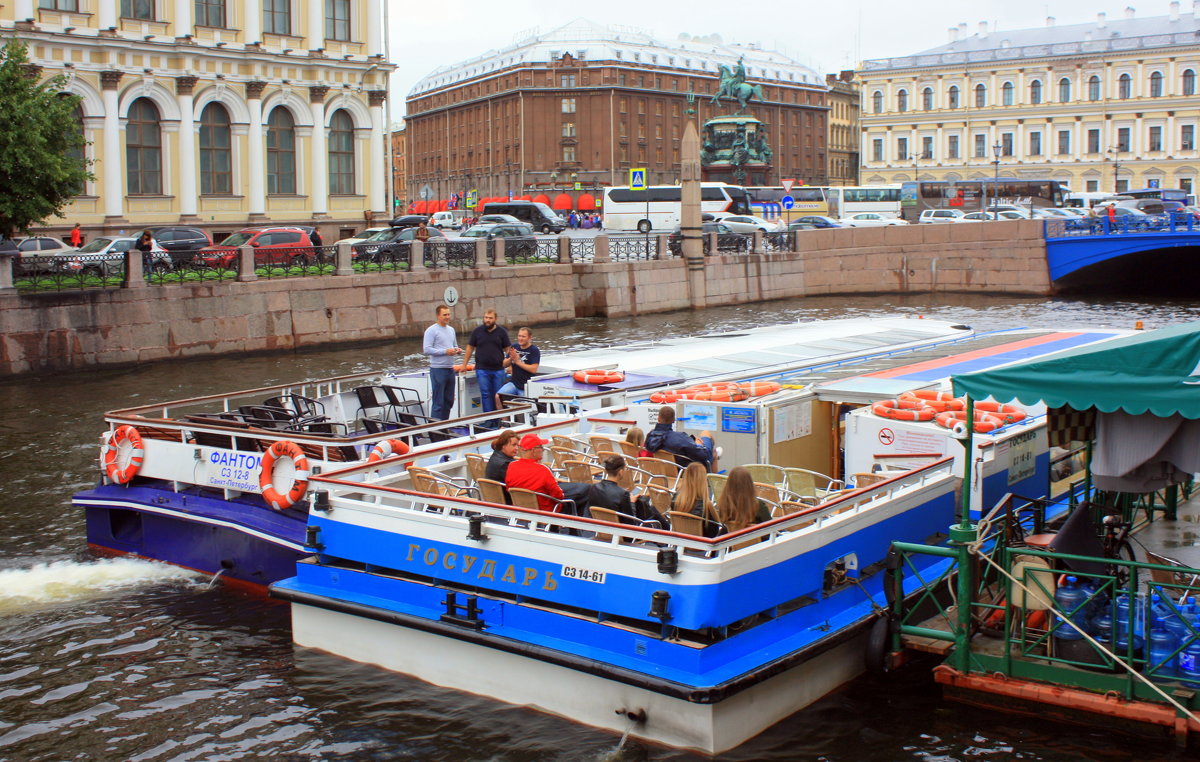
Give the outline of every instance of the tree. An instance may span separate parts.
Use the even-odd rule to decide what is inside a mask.
[[[30,226],[52,216],[63,217],[62,208],[81,192],[85,181],[94,179],[88,168],[90,162],[80,158],[86,141],[74,113],[80,101],[79,97],[62,93],[67,80],[59,75],[38,84],[39,69],[29,64],[27,45],[17,40],[9,40],[0,52],[0,147],[0,234],[11,237],[15,232],[26,232]]]

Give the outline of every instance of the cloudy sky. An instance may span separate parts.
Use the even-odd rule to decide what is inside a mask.
[[[1089,3],[1027,0],[905,0],[901,3],[884,0],[792,0],[743,4],[714,0],[607,0],[597,3],[555,3],[544,0],[460,0],[456,2],[413,2],[409,0],[384,0],[389,3],[390,57],[398,66],[392,77],[392,119],[402,118],[404,98],[416,82],[439,66],[448,65],[509,45],[533,32],[543,33],[582,17],[601,24],[620,25],[644,30],[666,43],[683,33],[696,35],[721,34],[725,42],[755,43],[784,52],[822,74],[855,67],[858,60],[906,55],[946,43],[948,28],[966,22],[970,34],[977,33],[980,20],[999,30],[1043,26],[1047,16],[1055,16],[1058,25],[1095,22],[1097,12],[1106,12],[1109,19],[1124,18],[1124,9],[1132,4],[1139,17],[1167,15],[1169,0],[1093,0]],[[725,9],[743,7],[745,15],[736,18]],[[1192,0],[1182,0],[1182,13],[1192,12]]]

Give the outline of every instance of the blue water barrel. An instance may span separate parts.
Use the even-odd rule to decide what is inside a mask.
[[[1154,679],[1170,680],[1177,674],[1178,660],[1173,654],[1179,642],[1175,635],[1163,626],[1155,626],[1150,631],[1148,639],[1148,663],[1147,674]]]
[[[1191,681],[1200,681],[1200,637],[1189,643],[1179,655],[1178,660],[1178,673],[1183,677]]]
[[[1058,587],[1055,592],[1055,607],[1062,613],[1062,617],[1055,615],[1055,625],[1053,629],[1053,637],[1062,640],[1075,640],[1082,639],[1082,634],[1068,623],[1068,620],[1078,625],[1081,629],[1086,627],[1086,616],[1085,609],[1087,602],[1087,594],[1078,584],[1076,577],[1068,576],[1063,584]]]

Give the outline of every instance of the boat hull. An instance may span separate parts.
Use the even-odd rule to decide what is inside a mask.
[[[76,495],[72,502],[85,510],[88,545],[104,553],[130,555],[161,561],[211,575],[221,574],[222,579],[262,587],[295,574],[296,562],[305,555],[306,514],[297,510],[278,512],[264,506],[146,487],[127,488],[115,485],[103,485]]]
[[[337,601],[286,595],[292,605],[293,639],[297,645],[389,669],[434,684],[557,715],[576,722],[657,743],[715,755],[738,746],[864,672],[865,627],[846,629],[724,686],[688,686],[614,670],[602,662],[533,647],[528,643],[459,630],[451,625],[404,616],[386,610],[339,606]]]

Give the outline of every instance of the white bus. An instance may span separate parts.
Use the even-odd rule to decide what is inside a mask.
[[[669,186],[650,186],[645,190],[632,190],[627,186],[609,187],[604,192],[602,223],[605,230],[635,230],[645,234],[652,230],[670,232],[680,225],[681,207],[681,185]],[[715,182],[701,183],[701,213],[751,214],[749,201],[744,188]]]
[[[891,185],[855,186],[831,186],[825,188],[831,210],[835,216],[845,217],[862,212],[872,212],[890,217],[897,218],[901,216],[901,184]]]

